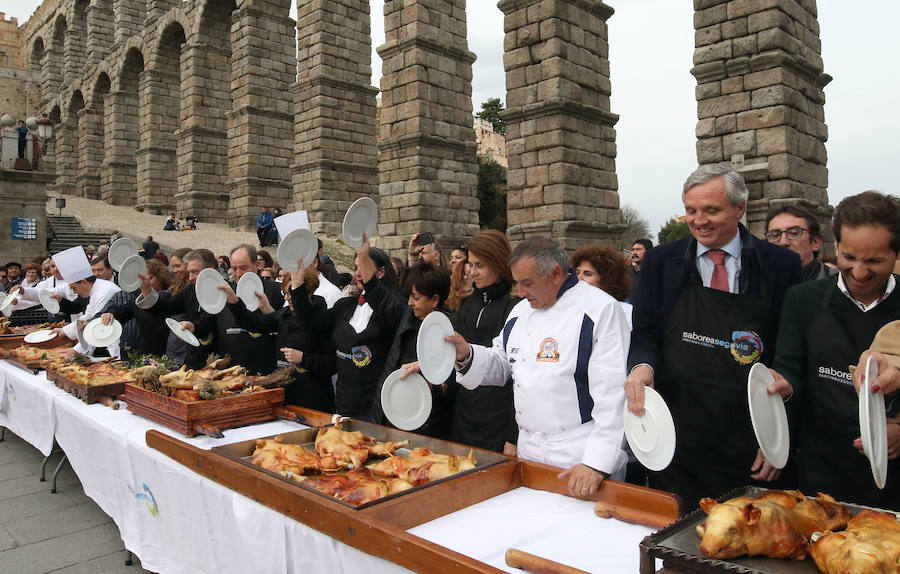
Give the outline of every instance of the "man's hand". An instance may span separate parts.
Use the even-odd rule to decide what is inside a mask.
[[[145,274],[139,273],[139,277],[143,280],[140,289],[143,297],[148,297],[152,291],[152,287],[150,281],[150,274],[148,273]]]
[[[61,327],[57,327],[52,329],[52,333],[53,331],[57,336],[61,337],[66,335]]]
[[[888,459],[894,459],[900,457],[900,424],[894,423],[887,423],[887,435]],[[865,455],[860,436],[853,441],[853,446],[857,449],[859,453]]]
[[[179,323],[182,329],[189,331],[193,333],[195,329],[194,323],[189,321],[182,321]]]
[[[259,310],[264,314],[268,314],[274,312],[274,310],[264,292],[254,292],[259,300]]]
[[[401,365],[401,369],[405,370],[401,377],[403,379],[404,379],[411,374],[416,373],[420,373],[421,371],[418,360],[414,362]]]
[[[517,445],[509,442],[505,442],[503,449],[503,454],[509,456],[517,456]]]
[[[759,450],[751,468],[751,478],[758,481],[772,482],[780,476],[781,470],[774,467],[767,461],[761,450]]]
[[[76,321],[76,325],[79,330],[83,330],[85,327],[87,323],[86,319],[81,318]]]
[[[602,474],[583,464],[578,464],[558,474],[558,479],[568,479],[568,488],[569,492],[573,497],[586,498],[594,494],[599,488],[604,478]]]
[[[454,343],[456,350],[456,361],[462,362],[470,356],[471,352],[471,346],[465,341],[464,337],[457,332],[452,335],[445,337],[445,341]]]
[[[782,399],[786,399],[792,395],[793,389],[790,383],[781,375],[773,369],[768,369],[776,381],[767,387],[767,393],[771,395],[777,393],[781,395]]]
[[[871,356],[875,358],[879,371],[879,375],[876,380],[872,384],[872,392],[882,391],[886,394],[892,394],[900,390],[900,369],[890,365],[882,353],[878,352],[872,352]],[[858,393],[864,383],[866,361],[859,362],[853,376],[853,381]]]
[[[298,268],[297,271],[291,273],[291,288],[296,289],[303,285],[305,281],[305,272],[306,270],[303,264],[303,258],[301,257],[297,263]]]
[[[644,412],[644,386],[653,388],[654,384],[653,369],[646,365],[638,365],[632,369],[625,381],[624,385],[626,396],[626,400],[629,412],[637,416],[643,416]]]
[[[101,315],[101,322],[103,325],[107,325],[107,326],[112,324],[114,320],[114,317],[112,313],[105,313]]]
[[[279,350],[283,353],[285,360],[291,363],[301,363],[303,358],[303,352],[299,350],[292,348],[284,347]]]
[[[418,258],[422,250],[423,246],[419,245],[418,241],[420,234],[416,232],[411,238],[408,248],[408,254],[409,258]]]
[[[226,293],[226,301],[231,304],[237,303],[239,299],[229,284],[226,281],[225,283],[219,284],[216,288]]]
[[[49,296],[53,299],[57,300],[58,301],[63,299],[62,295],[54,291],[49,291]]]

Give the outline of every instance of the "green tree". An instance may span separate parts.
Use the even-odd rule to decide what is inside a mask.
[[[479,167],[477,192],[480,203],[479,214],[480,226],[484,229],[496,229],[505,233],[507,225],[506,169],[494,160],[480,154],[477,157]]]
[[[504,110],[504,105],[499,97],[495,97],[487,100],[481,103],[481,111],[476,113],[476,117],[486,120],[492,124],[494,132],[501,135],[505,135],[505,121],[500,117],[500,113]]]
[[[621,208],[622,217],[624,221],[628,226],[623,236],[624,244],[630,247],[635,240],[644,238],[653,240],[653,236],[650,230],[649,222],[640,213],[637,209],[631,206],[626,205]]]
[[[662,226],[658,235],[659,244],[661,244],[677,240],[691,233],[687,224],[687,223],[675,217],[672,217]]]

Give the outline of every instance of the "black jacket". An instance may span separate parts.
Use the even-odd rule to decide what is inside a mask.
[[[689,283],[702,284],[696,264],[697,241],[691,235],[677,241],[661,245],[647,251],[642,263],[640,274],[641,278],[633,295],[633,326],[627,366],[630,371],[635,365],[646,363],[655,368],[659,359],[661,342],[666,318],[678,299],[683,288]],[[800,259],[797,254],[787,249],[761,240],[752,235],[743,225],[738,225],[743,244],[739,280],[739,294],[760,295],[765,293],[774,304],[776,326],[780,315],[780,311],[787,289],[801,281]]]
[[[319,318],[326,310],[325,299],[314,295],[311,302],[305,286],[290,291],[295,308],[302,307],[301,314],[306,319],[302,321],[298,320],[298,315],[287,306],[272,313],[266,314],[249,312],[242,300],[228,306],[237,326],[251,332],[276,332],[275,343],[277,356],[281,357],[280,349],[286,347],[303,351],[302,361],[297,365],[301,370],[293,375],[292,381],[285,387],[285,399],[287,403],[327,412],[334,412],[334,390],[331,383],[331,376],[335,371],[335,354],[327,333],[321,331]]]
[[[510,380],[503,386],[480,386],[470,391],[454,384],[455,396],[450,433],[450,440],[486,449],[501,452],[505,442],[516,443],[518,428],[514,418],[513,397],[513,388]],[[502,331],[509,313],[520,299],[509,295],[512,286],[503,279],[496,283],[483,289],[477,288],[462,302],[459,308],[451,317],[454,329],[462,335],[467,342],[490,348],[495,337]]]
[[[167,298],[161,296],[155,305],[146,311],[164,321],[166,317],[180,316],[180,321],[189,321],[195,324],[195,333],[201,344],[197,347],[186,345],[184,361],[188,368],[197,369],[205,367],[207,357],[213,348],[212,344],[213,340],[208,333],[202,333],[198,332],[204,314],[196,297],[195,285],[191,283],[187,285],[177,293]]]
[[[123,325],[134,319],[138,327],[138,335],[135,347],[132,351],[141,354],[165,355],[167,338],[170,332],[165,322],[165,318],[159,315],[137,307],[132,298],[124,304],[109,311],[113,313],[115,319]],[[169,294],[167,290],[160,293],[160,299],[169,299]]]

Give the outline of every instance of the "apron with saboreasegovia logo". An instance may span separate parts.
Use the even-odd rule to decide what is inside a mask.
[[[758,361],[770,362],[776,334],[770,299],[764,293],[760,296],[734,294],[688,283],[667,318],[663,333],[661,360],[655,371],[655,387],[665,400],[673,416],[676,433],[676,448],[673,461],[668,468],[658,473],[651,473],[651,486],[675,493],[682,497],[685,511],[693,510],[702,496],[716,497],[736,487],[751,483],[750,470],[758,449],[750,420],[746,387],[750,368]]]
[[[848,365],[855,365],[863,351],[869,348],[878,330],[887,323],[898,318],[890,313],[886,305],[880,305],[867,312],[841,312],[828,308],[831,297],[845,297],[836,288],[836,278],[830,278],[831,284],[825,291],[818,314],[810,322],[806,332],[808,367],[799,424],[799,469],[800,489],[805,492],[826,492],[838,500],[900,511],[900,459],[888,460],[887,484],[885,490],[877,490],[868,459],[853,446],[853,441],[861,436],[858,409],[858,398]],[[886,395],[885,399],[888,416],[896,413],[900,399]]]
[[[335,325],[332,335],[337,357],[337,380],[335,394],[336,412],[344,416],[366,419],[370,418],[378,381],[383,371],[393,334],[382,333],[378,322],[374,313],[368,324],[362,332],[357,333],[348,321],[338,321]]]

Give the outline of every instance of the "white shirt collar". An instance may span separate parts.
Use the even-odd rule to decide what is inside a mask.
[[[893,291],[896,285],[896,281],[893,275],[890,275],[883,295],[868,305],[863,304],[852,297],[844,282],[842,274],[838,273],[837,285],[841,292],[851,300],[858,308],[864,312],[870,311],[887,298]]]
[[[722,247],[720,248],[734,258],[739,259],[742,251],[742,243],[740,235],[740,230],[738,230],[732,240]],[[709,251],[711,249],[698,242],[697,247],[696,257],[699,258]]]

